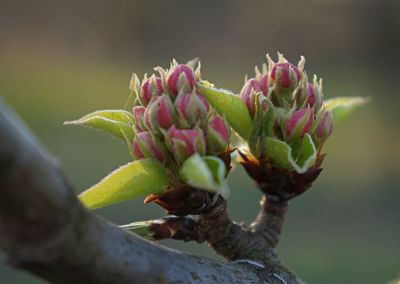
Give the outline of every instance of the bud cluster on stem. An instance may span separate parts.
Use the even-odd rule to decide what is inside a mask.
[[[268,150],[265,141],[266,136],[278,139],[285,142],[294,147],[301,145],[302,140],[307,133],[311,136],[316,147],[321,147],[326,140],[331,134],[333,126],[333,116],[323,105],[322,79],[318,81],[315,75],[312,82],[308,82],[308,77],[304,70],[305,60],[303,56],[297,65],[291,63],[286,60],[283,55],[278,53],[278,62],[274,62],[267,54],[268,65],[263,63],[262,71],[256,67],[255,72],[255,77],[247,80],[244,85],[239,95],[242,100],[245,104],[253,121],[253,126],[255,130],[249,140],[249,149],[257,156],[268,156]]]
[[[131,90],[136,96],[136,105],[133,109],[134,129],[136,133],[133,143],[133,154],[136,159],[154,158],[167,165],[183,163],[186,159],[196,153],[203,155],[219,155],[227,150],[230,142],[230,132],[227,122],[220,116],[210,109],[209,104],[201,93],[195,88],[200,77],[200,66],[195,70],[188,65],[179,64],[175,60],[168,71],[159,67],[155,69],[160,75],[153,74],[148,79],[146,75],[141,83],[135,74],[131,82]]]

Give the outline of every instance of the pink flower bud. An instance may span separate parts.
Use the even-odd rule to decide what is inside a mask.
[[[144,118],[145,111],[146,109],[142,106],[135,106],[133,109],[133,116],[135,128],[137,132],[141,132],[146,131],[146,128]]]
[[[176,96],[183,87],[185,91],[190,92],[192,91],[195,85],[196,81],[193,70],[189,67],[188,66],[183,64],[179,64],[171,70],[170,71],[167,77],[167,83],[170,91]]]
[[[296,102],[298,106],[302,107],[306,107],[308,106],[314,108],[315,111],[317,111],[321,108],[323,100],[322,88],[321,87],[314,79],[314,84],[310,83],[308,83],[297,92],[296,97]]]
[[[224,151],[225,151],[230,141],[230,133],[228,125],[222,117],[218,115],[216,115],[209,120],[206,130],[207,140],[207,146],[209,154],[219,154]]]
[[[182,162],[195,153],[199,153],[201,155],[205,155],[206,151],[206,144],[205,139],[203,133],[201,129],[176,129],[175,124],[168,130],[168,137],[171,148],[175,158],[177,162]]]
[[[243,87],[240,93],[240,98],[243,100],[247,107],[249,112],[252,117],[254,116],[255,108],[255,100],[256,96],[254,95],[258,92],[263,92],[261,84],[257,79],[253,78],[247,81]]]
[[[174,103],[178,112],[183,120],[183,124],[185,124],[189,127],[194,126],[197,122],[206,119],[209,108],[208,102],[206,100],[203,95],[194,93],[194,92],[188,94],[181,92],[176,99]]]
[[[284,63],[275,63],[272,68],[270,73],[270,77],[275,84],[276,88],[279,90],[285,90],[292,91],[296,89],[302,77],[301,71],[294,65],[285,61]]]
[[[144,131],[146,132],[141,132],[137,134],[133,141],[133,152],[134,156],[138,159],[151,158],[155,158],[161,162],[165,162],[167,158],[167,154],[166,150],[164,146],[156,137],[152,136],[150,132]]]
[[[147,128],[154,130],[158,130],[160,128],[164,129],[168,129],[174,122],[176,117],[176,113],[175,108],[168,94],[164,94],[151,101],[146,110],[145,115],[145,120]]]
[[[153,74],[151,77],[143,81],[143,82],[140,89],[139,99],[140,103],[144,106],[147,106],[150,101],[153,97],[161,95],[163,92],[163,86],[161,78],[157,77]]]
[[[292,113],[286,121],[285,124],[285,131],[286,137],[290,140],[299,138],[303,138],[305,134],[309,131],[312,125],[314,118],[314,110],[311,108],[307,108],[305,109],[301,109]]]
[[[321,110],[321,111],[316,120],[313,127],[313,132],[312,136],[317,145],[322,145],[327,139],[331,134],[333,129],[333,116],[331,112],[327,110]]]
[[[269,78],[268,74],[265,74],[261,77],[260,82],[260,86],[262,91],[264,95],[264,96],[268,96],[269,88]]]

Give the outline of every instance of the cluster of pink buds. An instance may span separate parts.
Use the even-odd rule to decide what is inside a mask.
[[[308,82],[307,76],[303,69],[305,61],[303,56],[297,66],[285,60],[282,54],[278,54],[278,62],[274,62],[267,54],[268,64],[263,64],[261,72],[256,66],[255,77],[247,80],[244,85],[239,95],[245,104],[252,118],[256,119],[255,114],[258,108],[268,118],[264,122],[264,128],[270,131],[263,136],[272,136],[291,144],[301,141],[307,132],[312,137],[314,142],[317,147],[322,145],[331,134],[333,126],[333,118],[331,113],[323,107],[322,79],[318,81],[315,75],[312,83]],[[257,136],[260,132],[255,132]],[[252,141],[258,141],[256,138]],[[259,115],[257,119],[261,119]]]
[[[168,71],[161,68],[155,68],[159,75],[152,74],[148,79],[146,75],[141,83],[135,74],[131,81],[131,90],[136,97],[136,105],[133,109],[133,115],[136,134],[133,143],[133,155],[138,159],[152,157],[163,163],[182,163],[189,157],[196,153],[203,155],[218,155],[227,150],[230,140],[230,130],[225,120],[210,109],[209,105],[203,95],[197,91],[197,82],[200,78],[200,66],[195,71],[190,65],[180,64],[174,61]]]

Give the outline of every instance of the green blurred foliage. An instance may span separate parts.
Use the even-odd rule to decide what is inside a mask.
[[[203,2],[199,4],[173,0],[170,7],[155,1],[117,1],[112,5],[100,0],[98,5],[63,1],[61,6],[45,1],[23,5],[18,1],[5,1],[0,34],[4,36],[0,46],[0,93],[28,124],[46,147],[58,159],[78,193],[91,186],[115,168],[130,161],[130,154],[123,142],[92,130],[62,125],[63,121],[74,119],[97,109],[132,108],[128,98],[128,87],[131,71],[143,74],[157,64],[167,65],[173,55],[183,62],[198,55],[202,58],[204,78],[238,93],[245,73],[252,74],[251,67],[263,61],[265,52],[285,51],[294,61],[301,53],[307,56],[306,70],[311,74],[316,73],[324,78],[325,97],[344,96],[368,96],[372,101],[354,114],[337,128],[324,149],[328,154],[324,162],[324,170],[312,189],[291,203],[282,238],[278,250],[284,262],[308,283],[386,283],[397,276],[400,270],[400,150],[399,98],[396,83],[396,51],[399,44],[393,35],[399,30],[397,20],[389,17],[397,4],[386,0],[375,6],[372,1],[359,2],[309,0],[300,5],[293,1],[284,1],[280,4],[256,1],[249,7],[242,1]],[[257,212],[260,194],[240,167],[236,166],[234,174],[229,177],[232,192],[229,201],[229,210],[236,221],[251,222]],[[141,199],[95,211],[118,224],[161,217],[164,212],[154,204],[144,205]],[[0,283],[43,283],[37,279],[3,265],[0,269]],[[166,245],[196,254],[217,257],[206,245],[166,241]],[[387,45],[388,33],[393,42]]]

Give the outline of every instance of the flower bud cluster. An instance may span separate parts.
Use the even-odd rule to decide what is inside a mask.
[[[133,142],[133,154],[135,158],[140,159],[152,157],[163,163],[181,163],[195,153],[202,155],[217,155],[223,153],[228,147],[230,140],[230,130],[225,120],[211,110],[208,103],[202,94],[197,91],[197,82],[200,78],[200,65],[195,71],[190,65],[178,64],[175,60],[168,71],[161,68],[154,69],[159,72],[158,76],[154,74],[149,77],[145,76],[141,83],[135,74],[131,81],[131,90],[136,96],[136,105],[133,109],[133,115],[136,135]]]
[[[260,137],[271,136],[279,139],[291,144],[299,144],[307,132],[313,139],[314,143],[317,147],[321,147],[326,140],[331,134],[333,126],[333,118],[331,112],[323,107],[322,79],[318,81],[315,75],[312,82],[308,82],[308,78],[304,70],[305,59],[302,57],[297,66],[287,61],[282,54],[278,54],[278,62],[274,62],[267,54],[268,64],[264,64],[261,71],[256,67],[255,77],[247,80],[244,85],[239,95],[245,104],[253,121],[254,125],[260,125],[261,120],[265,132],[261,136],[259,131],[253,132]],[[260,141],[254,137],[249,139],[260,146]]]

